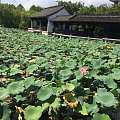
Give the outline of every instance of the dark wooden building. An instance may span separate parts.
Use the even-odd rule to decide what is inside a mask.
[[[39,29],[41,31],[46,31],[46,33],[60,33],[64,34],[71,35],[90,37],[103,37],[116,38],[120,38],[120,16],[109,16],[87,15],[70,15],[67,11],[63,6],[53,6],[55,7],[50,7],[45,9],[39,14],[35,16],[31,16],[31,28],[37,30],[35,29]]]
[[[54,28],[54,26],[52,20],[58,16],[63,16],[70,15],[67,11],[63,6],[52,6],[54,7],[49,7],[44,9],[38,14],[30,17],[31,19],[31,27],[33,31],[36,30],[40,30],[41,32],[43,31],[47,33],[52,33]]]
[[[99,37],[107,37],[116,38],[120,38],[120,16],[89,16],[83,15],[85,16],[81,15],[75,15],[71,16],[63,16],[55,17],[57,18],[53,19],[54,27],[54,32],[66,34],[76,35],[78,36],[82,36]]]

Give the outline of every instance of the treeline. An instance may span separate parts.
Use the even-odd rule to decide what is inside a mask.
[[[37,7],[33,5],[30,9],[29,11],[26,11],[22,5],[21,4],[16,7],[16,6],[8,4],[0,4],[0,25],[4,26],[5,27],[11,27],[16,28],[27,29],[30,25],[30,18],[29,18],[32,14],[36,14],[38,11],[41,12],[39,11],[43,9],[41,7]]]
[[[67,2],[59,1],[59,5],[61,5],[65,6],[66,9],[72,14],[88,15],[120,15],[120,4],[116,5],[107,6],[106,4],[101,5],[97,7],[96,7],[92,5],[88,7],[87,6],[83,6],[85,5],[79,2],[77,3]]]
[[[30,18],[28,18],[32,15],[36,14],[42,10],[42,8],[38,6],[39,7],[37,7],[33,5],[30,9],[31,10],[26,11],[22,5],[21,4],[16,7],[17,6],[6,4],[0,4],[0,25],[7,27],[12,27],[16,28],[27,29],[29,26],[30,28]],[[90,15],[120,15],[120,7],[119,3],[118,5],[113,5],[109,6],[105,5],[102,5],[98,7],[90,6],[89,7],[83,6],[85,5],[79,2],[78,3],[66,2],[60,1],[59,0],[58,5],[63,5],[69,13],[73,14]]]

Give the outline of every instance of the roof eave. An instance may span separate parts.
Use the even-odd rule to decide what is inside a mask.
[[[62,8],[48,15],[43,16],[37,15],[39,16],[32,16],[29,18],[47,18],[55,14],[65,8],[64,7],[63,5]]]
[[[43,18],[48,18],[45,16],[31,16],[30,19],[34,19]]]

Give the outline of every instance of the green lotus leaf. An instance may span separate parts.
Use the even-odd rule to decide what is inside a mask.
[[[117,102],[116,98],[115,97],[111,92],[107,92],[103,90],[98,90],[97,95],[95,97],[96,102],[101,104],[102,105],[106,107],[116,106]]]
[[[65,85],[66,90],[67,90],[71,91],[75,89],[75,85],[71,83],[66,83],[66,87]]]
[[[38,69],[38,65],[36,64],[32,64],[34,65],[29,65],[27,69],[25,70],[30,73],[31,73]]]
[[[51,103],[50,107],[54,112],[58,112],[56,111],[59,109],[61,105],[60,101],[62,100],[60,98],[56,98],[52,104]]]
[[[13,98],[15,98],[17,102],[22,101],[24,101],[26,98],[20,95],[15,95],[17,96]]]
[[[75,75],[77,80],[79,80],[83,77],[80,72],[80,70],[76,70],[78,71],[75,71]]]
[[[0,73],[5,74],[6,72],[9,68],[3,65],[0,65]]]
[[[120,88],[118,88],[117,91],[120,95]]]
[[[99,109],[96,103],[91,104],[85,103],[88,113],[92,113],[90,114],[96,113],[100,110]]]
[[[41,87],[37,94],[37,98],[42,101],[44,101],[48,99],[53,95],[53,91],[51,87],[52,86],[44,86],[46,87]]]
[[[43,57],[39,57],[36,61],[37,64],[40,65],[47,62],[47,59]]]
[[[115,81],[111,79],[107,80],[104,80],[104,83],[109,87],[107,88],[116,89],[117,87],[117,85]]]
[[[61,70],[59,73],[60,79],[62,80],[66,80],[73,74],[71,70],[69,69],[64,69],[66,70]]]
[[[10,71],[10,76],[12,76],[18,74],[22,72],[19,68],[11,68]]]
[[[43,103],[42,106],[42,110],[45,111],[43,110],[49,109],[47,108],[51,105],[50,104],[46,102],[47,103]]]
[[[43,110],[41,106],[36,106],[38,107],[32,106],[31,105],[26,108],[25,109],[25,113],[24,111],[25,116],[25,120],[39,120],[40,116],[41,117]]]
[[[112,79],[116,80],[120,80],[120,69],[116,68],[112,69],[112,71],[113,73],[111,75]]]
[[[9,97],[9,93],[8,89],[1,87],[0,90],[0,100],[2,100],[6,98],[8,95]]]
[[[66,67],[70,69],[74,69],[76,66],[76,61],[74,60],[70,60],[66,62],[65,65]]]
[[[82,105],[82,110],[80,110],[80,113],[83,115],[88,115],[88,113],[85,103]]]
[[[30,87],[30,86],[35,84],[35,79],[32,75],[32,77],[29,77],[24,80],[24,85],[26,89]]]
[[[102,62],[104,62],[100,59],[94,59],[91,61],[93,69],[98,69],[102,67]]]
[[[23,81],[19,81],[17,82],[13,82],[9,84],[8,84],[7,88],[9,92],[9,94],[13,94],[13,95],[21,93],[25,90],[24,86]]]
[[[109,116],[106,114],[101,114],[97,113],[93,116],[93,120],[111,120]]]
[[[86,76],[86,78],[93,79],[91,78],[96,78],[98,73],[100,72],[97,70],[93,70],[89,71],[89,72]]]
[[[0,109],[4,110],[2,111],[3,113],[2,112],[2,116],[1,120],[10,120],[11,111],[8,106],[9,105],[3,104],[2,105],[0,108]],[[3,108],[1,108],[1,107],[2,107]]]

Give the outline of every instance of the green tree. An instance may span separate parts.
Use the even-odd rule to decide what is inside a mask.
[[[34,11],[39,12],[43,9],[39,6],[37,6],[33,5],[32,7],[31,5],[30,11]]]
[[[16,7],[21,10],[25,10],[25,8],[20,4]]]
[[[0,4],[0,25],[7,27],[11,27],[18,28],[26,29],[28,28],[30,23],[30,18],[28,17],[35,13],[37,12],[33,11],[25,11],[24,7],[21,5],[21,4],[16,7],[14,5],[4,4]]]
[[[70,1],[68,2],[58,1],[58,5],[64,6],[67,11],[71,14],[76,14],[77,12],[77,10],[78,12],[80,8],[83,7],[83,4],[79,2],[73,3]]]

